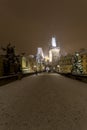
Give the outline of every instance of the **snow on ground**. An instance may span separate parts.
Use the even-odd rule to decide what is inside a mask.
[[[9,84],[0,87],[0,130],[87,130],[87,84],[82,82],[67,78],[57,74],[43,73],[44,74],[40,74],[27,77],[22,79],[23,80],[18,80]]]

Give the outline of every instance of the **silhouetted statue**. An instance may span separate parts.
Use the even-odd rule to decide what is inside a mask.
[[[14,51],[15,47],[16,46],[12,46],[10,42],[9,43],[6,48],[2,47],[1,48],[2,50],[6,52],[7,57],[9,57],[11,55],[15,56],[15,49]]]
[[[13,74],[14,73],[20,72],[21,68],[20,70],[21,66],[20,63],[19,58],[20,57],[16,56],[15,51],[15,46],[12,46],[10,42],[9,43],[6,47],[7,48],[1,47],[1,48],[4,52],[5,50],[5,57],[3,63],[4,70],[4,74],[7,75],[11,73],[12,72],[11,68],[15,68],[12,70],[14,70]]]

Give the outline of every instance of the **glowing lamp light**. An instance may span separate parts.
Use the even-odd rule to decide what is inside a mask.
[[[55,47],[56,47],[56,41],[55,37],[52,37],[52,46]]]

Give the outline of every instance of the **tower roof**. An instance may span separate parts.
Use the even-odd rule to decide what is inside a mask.
[[[56,43],[56,38],[54,37],[52,37],[52,47],[56,47],[57,46]]]

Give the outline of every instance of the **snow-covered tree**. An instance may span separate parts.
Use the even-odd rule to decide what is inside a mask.
[[[73,57],[72,62],[73,66],[72,64],[72,73],[75,74],[82,74],[83,72],[83,68],[80,54],[77,52],[76,52]]]

